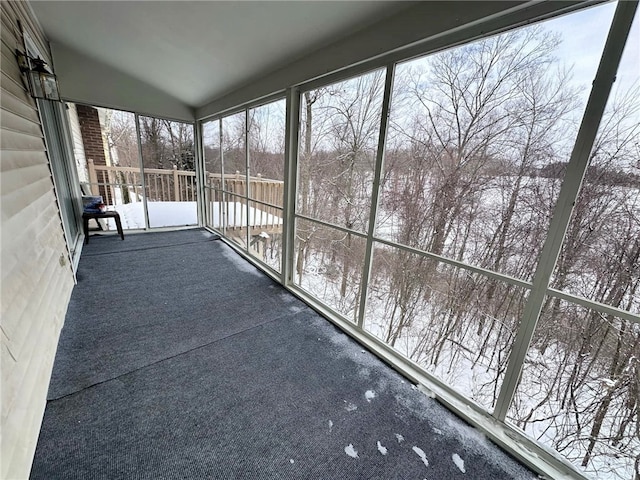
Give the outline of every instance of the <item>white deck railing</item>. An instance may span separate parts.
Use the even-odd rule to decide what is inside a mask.
[[[249,189],[247,193],[247,177],[237,171],[234,175],[224,175],[224,189],[222,174],[206,173],[207,199],[210,205],[209,224],[216,228],[222,227],[240,229],[247,224],[253,228],[269,228],[274,231],[282,228],[282,206],[284,191],[284,182],[265,178],[260,175],[249,177]],[[175,166],[171,169],[162,169],[144,168],[144,183],[140,168],[133,167],[96,165],[92,160],[88,160],[89,187],[92,195],[101,195],[107,205],[113,205],[140,201],[145,192],[149,202],[195,202],[197,198],[196,174],[192,171],[178,170]],[[243,197],[249,195],[249,205],[244,205]]]

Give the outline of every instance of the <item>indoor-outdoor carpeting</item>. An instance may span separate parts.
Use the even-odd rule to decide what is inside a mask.
[[[138,233],[130,234],[125,231],[125,240],[112,233],[108,235],[95,234],[90,236],[90,242],[83,247],[82,256],[109,254],[116,252],[143,250],[167,246],[186,245],[219,238],[219,236],[200,229],[189,229],[185,230],[181,230],[157,233]]]
[[[230,248],[202,230],[135,235],[138,245],[111,237],[92,238],[79,264],[79,282],[74,290],[59,345],[45,415],[32,469],[32,479],[453,479],[532,479],[537,477],[435,401],[415,389],[408,382],[236,254]],[[157,247],[144,249],[144,238]]]

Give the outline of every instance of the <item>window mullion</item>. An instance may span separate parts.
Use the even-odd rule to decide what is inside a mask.
[[[359,328],[363,328],[364,318],[366,308],[367,290],[370,277],[372,259],[373,239],[379,203],[382,171],[384,159],[385,145],[387,136],[391,97],[395,70],[395,64],[389,64],[386,69],[386,75],[382,106],[378,145],[374,170],[374,174],[370,212],[368,223],[368,229],[363,270],[361,281],[359,305],[356,321]]]
[[[249,210],[250,206],[249,200],[250,194],[249,190],[250,188],[250,175],[249,156],[250,158],[249,147],[249,109],[245,109],[245,128],[244,132],[245,158],[245,170],[246,174],[245,176],[246,180],[244,195],[245,193],[246,222],[246,248],[248,252],[251,238],[250,223],[250,214]]]
[[[198,226],[203,227],[207,225],[207,211],[208,211],[206,198],[206,180],[204,154],[203,130],[204,126],[202,122],[198,122],[193,126],[194,140],[194,149],[195,159],[194,163],[196,172],[197,212]]]
[[[291,284],[293,280],[292,267],[294,261],[295,241],[295,203],[297,192],[297,170],[299,133],[300,91],[296,88],[291,88],[287,90],[286,101],[285,159],[283,213],[283,247],[281,273],[281,283],[286,286]]]
[[[145,178],[143,157],[142,150],[142,144],[140,124],[139,116],[136,112],[135,117],[136,133],[137,137],[138,155],[140,170],[141,182],[143,194],[143,208],[145,224],[145,229],[150,229],[150,223],[148,210],[147,195],[146,182]]]
[[[222,205],[220,223],[221,227],[221,231],[225,237],[227,236],[228,208],[227,201],[225,172],[224,165],[224,156],[223,133],[223,120],[219,119],[219,145],[220,165],[221,199]]]

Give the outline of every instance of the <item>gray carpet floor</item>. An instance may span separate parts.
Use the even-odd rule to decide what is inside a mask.
[[[199,229],[176,232],[127,235],[124,242],[114,236],[93,237],[82,253],[78,276],[59,344],[42,427],[31,474],[32,479],[456,479],[533,479],[537,477],[483,436],[412,385],[309,308],[241,258],[215,236]]]

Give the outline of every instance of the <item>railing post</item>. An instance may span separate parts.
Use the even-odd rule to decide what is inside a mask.
[[[179,197],[180,195],[179,180],[177,167],[175,164],[173,167],[174,193],[174,198],[176,202],[181,201]]]
[[[234,194],[238,195],[242,195],[242,186],[240,178],[240,173],[237,169],[235,173],[234,184]]]
[[[99,189],[97,175],[95,168],[94,159],[87,159],[89,178],[91,194],[94,195],[99,195]]]

